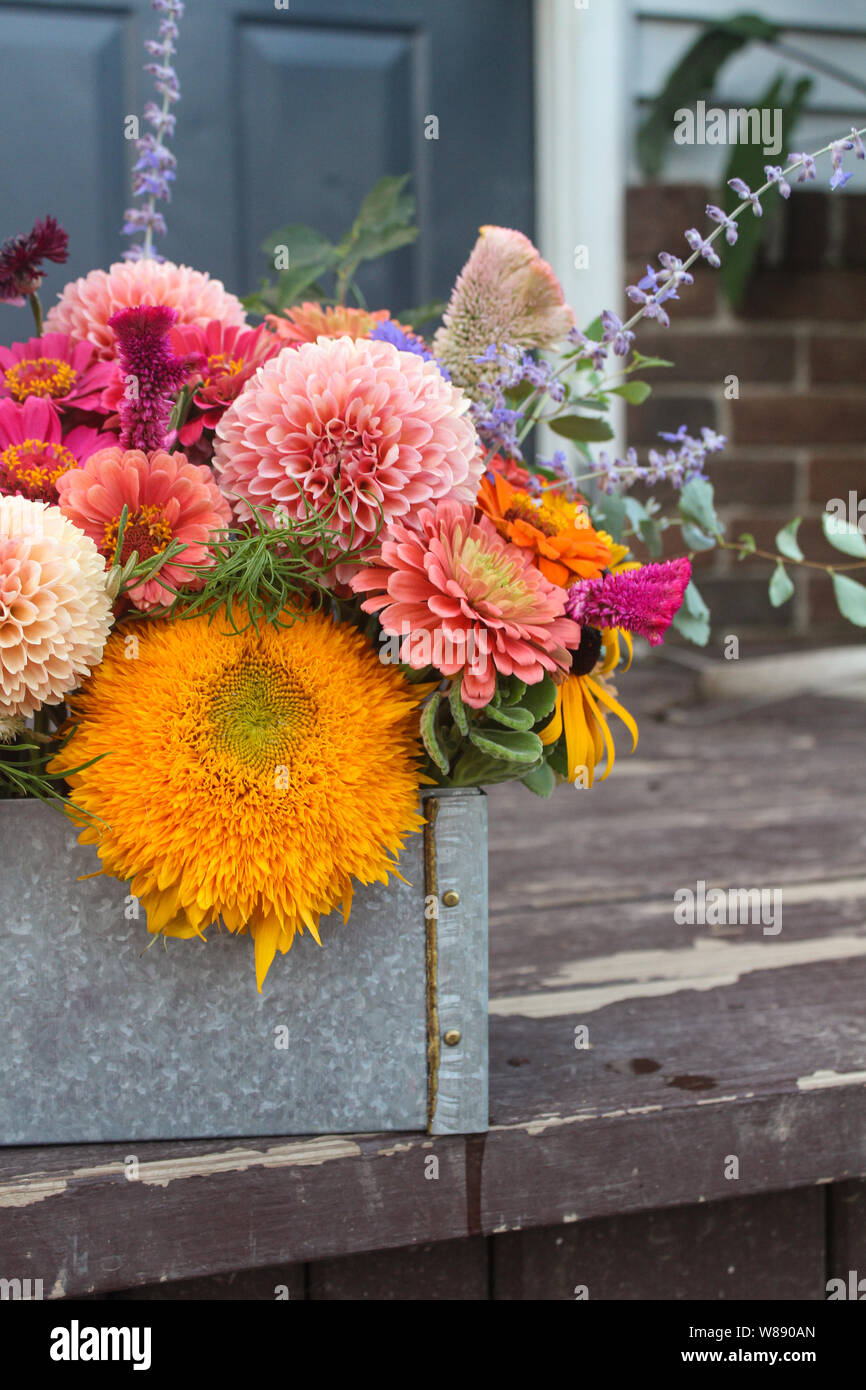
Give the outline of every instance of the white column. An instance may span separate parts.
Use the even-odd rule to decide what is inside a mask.
[[[624,282],[624,208],[626,169],[626,133],[630,94],[625,61],[629,0],[535,0],[536,153],[537,236],[540,251],[559,275],[580,327],[584,328],[606,307],[621,313]],[[620,436],[621,412],[618,408],[611,421]],[[581,248],[585,248],[588,266],[580,269]]]

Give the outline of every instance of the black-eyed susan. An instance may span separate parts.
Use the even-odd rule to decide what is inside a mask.
[[[111,637],[101,664],[75,701],[73,733],[51,769],[56,772],[108,755],[69,777],[75,802],[96,819],[83,824],[80,841],[96,844],[104,872],[125,880],[146,911],[149,932],[182,937],[200,936],[217,920],[230,931],[252,933],[259,990],[277,950],[284,952],[305,928],[318,940],[318,919],[339,904],[348,919],[354,882],[386,882],[407,834],[418,829],[418,687],[411,687],[396,668],[385,666],[358,631],[307,611],[287,626],[262,625],[235,636],[203,618],[139,623]]]
[[[571,671],[558,686],[553,716],[539,736],[543,745],[549,747],[565,735],[566,774],[569,781],[592,787],[596,768],[606,755],[607,762],[601,781],[608,776],[614,765],[615,748],[607,717],[608,712],[617,715],[632,735],[632,752],[637,747],[638,731],[635,720],[616,698],[607,679],[621,659],[621,639],[631,659],[632,646],[629,634],[612,629],[600,630],[587,626],[582,629],[580,647],[574,652]]]

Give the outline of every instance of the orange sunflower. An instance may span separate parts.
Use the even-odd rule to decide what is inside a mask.
[[[498,473],[482,478],[477,503],[478,507],[494,523],[501,534],[516,545],[534,551],[536,562],[543,575],[552,583],[566,588],[579,579],[599,578],[603,570],[617,564],[628,551],[625,547],[617,546],[608,534],[593,527],[586,511],[580,504],[569,500],[552,488],[536,496],[527,491],[515,488]]]

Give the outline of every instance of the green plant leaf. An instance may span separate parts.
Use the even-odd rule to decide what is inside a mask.
[[[522,698],[527,688],[526,683],[515,675],[500,680],[499,688],[502,698],[502,703],[506,705],[514,705],[522,702]]]
[[[776,189],[770,189],[763,199],[763,216],[757,219],[749,208],[738,220],[738,237],[735,246],[723,245],[721,252],[722,265],[719,272],[724,293],[729,303],[735,308],[742,302],[762,242],[780,214],[780,197]],[[803,111],[813,84],[811,77],[803,77],[794,82],[789,93],[784,75],[779,73],[764,95],[752,105],[759,110],[781,111],[781,126],[788,151],[793,147],[793,138],[796,125]],[[742,199],[727,185],[730,178],[740,177],[754,190],[765,183],[764,167],[769,158],[763,152],[763,142],[734,145],[723,178],[723,187],[718,201],[726,213],[731,213]]]
[[[674,366],[673,362],[657,356],[645,355],[633,348],[631,356],[631,364],[628,370],[638,369],[663,368],[670,368]]]
[[[469,726],[461,691],[462,681],[462,675],[453,680],[448,695],[450,710],[454,723],[464,737],[468,735]]]
[[[756,541],[754,536],[750,533],[742,533],[738,538],[738,544],[741,549],[737,559],[741,561],[756,551]]]
[[[779,530],[775,537],[775,544],[778,551],[787,558],[796,562],[802,561],[804,557],[797,540],[797,534],[802,518],[797,516]],[[863,553],[866,554],[866,546]]]
[[[547,421],[551,430],[562,437],[576,441],[601,442],[613,439],[613,430],[605,420],[587,416],[575,415],[564,415]]]
[[[823,533],[827,541],[837,550],[858,559],[866,557],[866,539],[857,526],[826,511],[821,516]]]
[[[630,405],[641,405],[652,392],[652,388],[648,383],[638,380],[631,380],[619,386],[609,388],[611,394],[622,396]]]
[[[535,720],[530,710],[514,705],[495,707],[490,706],[487,711],[488,715],[496,722],[508,728],[525,731],[531,729]]]
[[[706,646],[710,635],[709,610],[692,579],[685,591],[683,603],[673,620],[673,626],[688,640],[699,646]]]
[[[615,493],[601,493],[593,501],[592,506],[593,520],[611,535],[615,541],[619,542],[627,517],[627,513],[624,500],[619,494]]]
[[[685,520],[693,523],[697,528],[708,536],[721,536],[724,529],[716,513],[714,503],[714,491],[711,483],[704,479],[694,478],[685,485],[680,494],[678,505],[680,514]]]
[[[547,762],[543,762],[521,779],[523,785],[540,797],[545,798],[550,797],[556,788],[556,776]]]
[[[775,608],[780,607],[791,598],[795,591],[795,586],[782,563],[778,562],[769,583],[768,594],[771,605]]]
[[[840,613],[853,624],[859,627],[866,627],[866,586],[843,575],[834,572],[832,578],[834,594]]]
[[[536,762],[543,754],[542,744],[538,736],[530,732],[506,730],[481,730],[473,729],[469,735],[470,741],[483,753],[490,757],[509,762]]]
[[[521,700],[522,707],[528,709],[533,715],[535,724],[547,718],[553,710],[556,699],[556,685],[549,674],[545,673],[541,681],[535,684],[528,686]]]
[[[433,763],[447,776],[449,769],[449,760],[439,739],[436,727],[436,721],[438,710],[442,700],[442,695],[438,691],[433,694],[422,712],[420,723],[420,730],[425,748]]]
[[[727,21],[709,24],[700,34],[669,74],[662,90],[655,99],[637,137],[637,152],[642,171],[651,181],[658,176],[673,145],[673,134],[676,112],[684,108],[693,108],[698,99],[711,93],[719,72],[728,60],[752,40],[770,40],[779,33],[779,27],[754,15],[742,15]]]
[[[684,544],[689,550],[698,552],[713,549],[717,543],[714,537],[706,534],[690,522],[684,521],[681,528],[681,533]]]

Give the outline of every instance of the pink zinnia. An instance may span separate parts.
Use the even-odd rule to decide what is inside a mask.
[[[57,503],[57,483],[62,474],[81,465],[95,452],[116,444],[116,435],[81,425],[64,434],[60,415],[52,402],[37,396],[30,396],[20,405],[9,399],[0,400],[0,494],[22,496],[34,501]]]
[[[644,638],[652,645],[659,645],[680,606],[691,575],[691,563],[686,557],[651,564],[615,574],[607,574],[597,579],[579,582],[569,589],[566,604],[567,611],[579,624],[602,628],[620,627]]]
[[[125,504],[129,511],[119,563],[125,564],[134,550],[142,560],[165,550],[174,538],[184,544],[185,549],[160,569],[156,576],[128,591],[134,606],[144,611],[173,602],[176,588],[201,588],[203,577],[188,568],[207,569],[215,562],[207,543],[215,533],[224,530],[230,519],[229,509],[206,466],[191,465],[182,453],[125,451],[117,447],[103,450],[91,456],[84,467],[67,472],[58,482],[59,504],[62,512],[94,541],[102,554],[111,560],[116,547],[120,517]]]
[[[411,636],[420,632],[430,633],[437,666],[447,678],[462,672],[461,694],[466,703],[478,709],[488,705],[495,691],[496,674],[515,675],[529,685],[541,680],[545,672],[567,671],[571,660],[567,647],[577,647],[581,634],[576,624],[563,615],[565,592],[547,581],[523,551],[504,540],[485,516],[476,522],[473,506],[450,501],[422,509],[417,518],[418,532],[399,524],[390,527],[376,564],[358,572],[351,583],[354,591],[373,595],[361,604],[365,612],[378,612],[384,632],[404,637],[400,659],[419,668],[429,663]]]
[[[108,271],[96,270],[66,285],[45,319],[46,332],[68,332],[76,342],[87,338],[96,345],[97,355],[105,361],[115,356],[115,339],[108,320],[119,310],[144,304],[169,306],[177,310],[179,323],[204,327],[215,318],[224,323],[245,326],[246,318],[241,302],[226,290],[220,281],[189,267],[145,258],[140,260],[113,264]]]
[[[178,356],[200,355],[202,362],[200,369],[193,374],[194,390],[189,416],[179,431],[180,444],[185,448],[197,444],[204,429],[213,430],[230,404],[234,401],[259,366],[279,352],[284,345],[264,326],[253,329],[245,329],[213,320],[204,328],[193,326],[177,326],[171,329],[170,342]]]
[[[512,344],[529,349],[548,347],[564,339],[574,324],[574,313],[565,302],[563,289],[551,266],[543,260],[532,242],[518,230],[484,225],[474,248],[455,285],[440,328],[434,337],[433,350],[459,385],[474,386],[485,373],[485,367],[474,360],[492,345]]]
[[[103,393],[112,381],[113,371],[111,365],[97,360],[94,345],[88,342],[74,343],[68,334],[50,333],[5,347],[0,346],[0,397],[10,397],[20,403],[33,396],[51,399],[57,406],[85,410],[99,409]]]
[[[334,543],[344,550],[371,540],[385,524],[405,516],[427,501],[448,497],[473,503],[483,467],[477,437],[468,415],[468,398],[444,379],[436,364],[384,342],[343,338],[287,348],[260,368],[216,428],[215,464],[224,493],[264,507],[281,507],[290,518],[304,519],[311,509],[329,515],[329,526],[343,534]],[[349,578],[352,567],[337,566],[338,579]],[[235,507],[239,518],[250,517],[243,501]]]

